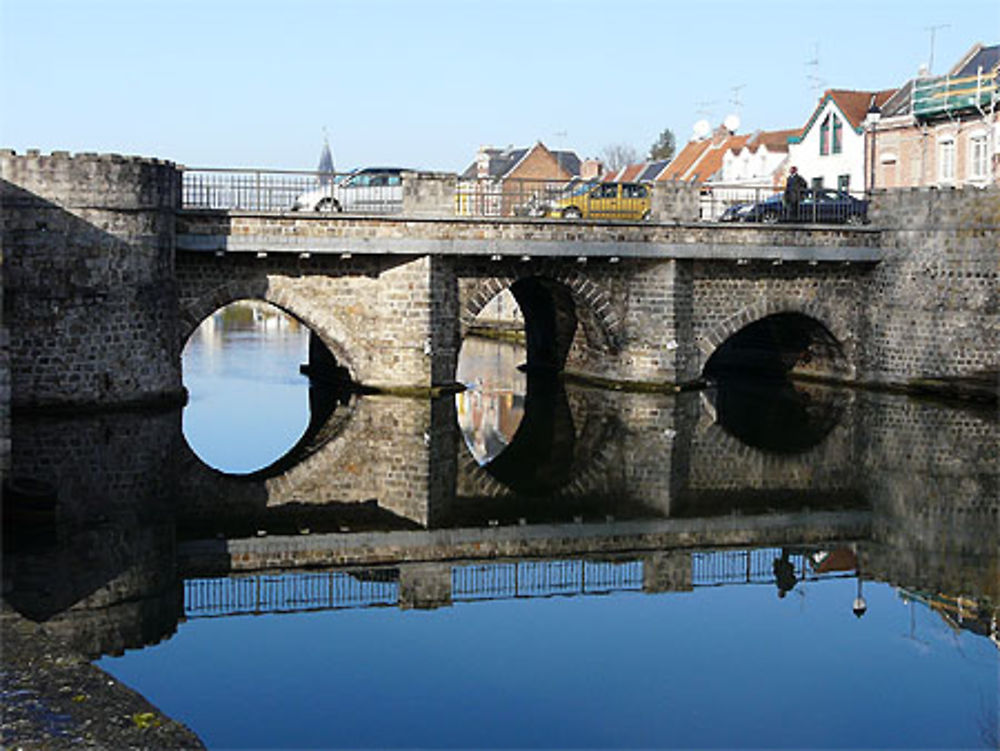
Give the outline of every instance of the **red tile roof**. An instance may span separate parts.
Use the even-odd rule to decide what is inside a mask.
[[[712,143],[708,139],[699,141],[690,141],[685,146],[675,157],[657,179],[657,181],[672,180],[684,180],[687,171],[701,156]]]
[[[828,97],[832,98],[851,124],[856,130],[861,127],[872,102],[873,95],[875,105],[880,107],[895,93],[896,89],[889,89],[877,92],[845,90],[828,90],[823,101]]]
[[[750,138],[750,134],[737,136],[731,135],[689,142],[660,175],[656,181],[674,180],[705,182],[721,170],[725,153],[730,150],[740,150]]]
[[[798,136],[801,132],[801,128],[797,128],[775,131],[758,131],[752,135],[746,146],[751,152],[755,152],[762,146],[766,146],[769,152],[782,152],[788,150],[788,141],[789,137]]]

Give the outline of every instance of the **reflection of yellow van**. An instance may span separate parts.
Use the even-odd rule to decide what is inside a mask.
[[[551,204],[548,213],[550,217],[570,218],[644,220],[650,217],[651,193],[649,186],[637,183],[617,183],[609,182],[598,184],[587,190],[558,199]]]

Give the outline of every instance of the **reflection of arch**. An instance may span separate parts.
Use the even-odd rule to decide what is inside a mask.
[[[357,372],[345,346],[352,342],[352,337],[339,321],[321,306],[302,298],[298,298],[281,290],[273,291],[265,278],[253,280],[234,280],[222,285],[182,306],[180,313],[180,343],[182,347],[202,322],[221,308],[241,300],[260,300],[275,306],[304,324],[326,347],[340,365],[348,370],[352,380],[356,380]]]
[[[822,322],[831,318],[823,307],[800,301],[791,304],[780,300],[762,300],[717,324],[696,340],[699,372],[711,376],[724,372],[747,371],[783,375],[794,367],[806,365],[825,374],[850,374],[852,368],[844,351],[842,333],[839,337],[834,331],[847,331],[844,322],[837,319],[833,330]]]
[[[710,401],[718,424],[732,440],[736,440],[743,446],[770,454],[789,455],[805,453],[822,444],[837,425],[842,421],[845,408],[845,397],[841,392],[830,389],[794,384],[787,380],[723,379],[713,389],[702,393]]]
[[[551,500],[588,498],[607,490],[610,476],[619,462],[613,456],[617,445],[613,437],[616,425],[604,415],[574,415],[561,381],[543,373],[529,373],[524,417],[510,443],[496,458],[480,466],[469,452],[463,452],[459,467],[470,489],[476,497],[498,499],[519,496],[544,497]]]
[[[564,289],[565,299],[572,304],[573,314],[581,325],[589,345],[595,349],[612,354],[620,349],[622,338],[622,323],[614,314],[613,296],[605,286],[592,280],[577,270],[552,263],[543,263],[533,267],[530,272],[491,277],[480,280],[467,296],[459,312],[460,324],[463,332],[474,326],[476,317],[493,298],[504,290],[511,289],[520,281],[528,279],[540,279],[549,282],[551,289]]]

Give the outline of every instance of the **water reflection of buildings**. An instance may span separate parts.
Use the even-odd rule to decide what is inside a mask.
[[[265,335],[286,332],[301,332],[304,328],[299,321],[271,304],[257,300],[242,300],[227,305],[206,318],[191,335],[200,339],[204,348],[209,349],[219,347],[226,332],[253,331]]]
[[[998,610],[988,606],[983,602],[971,597],[918,591],[901,587],[897,590],[902,601],[912,608],[914,604],[919,603],[938,615],[943,623],[954,633],[966,631],[988,638],[1000,649],[1000,625],[998,625]],[[914,626],[911,619],[911,638],[915,639]]]
[[[526,377],[516,368],[524,360],[524,349],[507,344],[471,337],[463,343],[458,377],[468,388],[456,396],[457,419],[465,442],[476,461],[482,465],[497,457],[512,440],[523,417]]]

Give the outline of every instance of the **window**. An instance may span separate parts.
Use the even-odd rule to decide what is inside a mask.
[[[823,188],[824,181],[823,177],[816,177],[811,180],[811,189],[814,191],[822,190]]]
[[[830,127],[831,115],[827,114],[821,125],[820,132],[820,155],[828,155],[830,152]]]
[[[840,118],[833,114],[833,136],[832,153],[837,154],[842,153],[842,122]]]
[[[977,133],[970,136],[970,165],[969,174],[971,180],[983,180],[987,179],[988,163],[987,138],[986,133]]]
[[[850,175],[848,174],[838,176],[837,182],[837,186],[838,191],[844,193],[849,192],[850,186]]]
[[[938,173],[940,182],[952,182],[955,178],[955,141],[950,138],[945,140],[940,141],[938,145]]]

